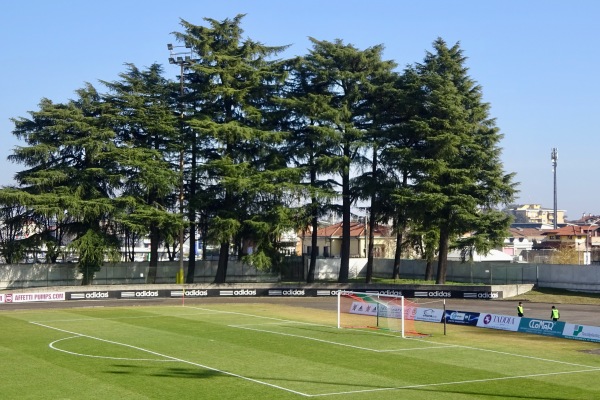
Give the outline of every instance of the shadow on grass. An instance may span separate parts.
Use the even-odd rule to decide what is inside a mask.
[[[335,381],[279,378],[253,376],[242,376],[254,381],[278,385],[282,383],[327,385],[350,388],[338,391],[339,395],[366,392],[372,391],[373,395],[382,391],[401,391],[405,394],[409,391],[424,393],[429,392],[436,398],[440,398],[445,395],[456,395],[473,396],[477,398],[519,399],[542,400],[566,400],[572,397],[554,396],[519,393],[513,393],[511,388],[504,392],[498,391],[492,394],[490,390],[477,391],[473,390],[448,390],[441,387],[454,384],[452,382],[448,383],[419,384],[394,387],[362,383],[339,382]],[[147,375],[154,377],[196,379],[208,379],[216,377],[222,378],[224,377],[240,379],[242,375],[236,376],[224,372],[201,368],[187,368],[176,367],[164,369],[164,373],[152,373]],[[149,367],[141,365],[136,366],[130,365],[116,364],[115,367],[126,369],[122,371],[106,371],[112,374],[136,374]],[[515,380],[515,383],[523,383],[523,377],[508,377],[507,381]],[[519,385],[514,385],[515,391],[519,391]],[[315,394],[322,396],[328,393]],[[464,381],[465,386],[470,384]],[[556,392],[561,389],[557,386]]]
[[[198,368],[171,367],[167,368],[161,368],[161,372],[151,373],[147,373],[150,368],[154,369],[159,368],[155,365],[150,366],[146,365],[134,365],[114,364],[115,369],[106,371],[105,373],[116,375],[146,375],[154,377],[177,378],[181,378],[206,379],[216,377],[228,377],[229,375],[222,372],[198,367]]]

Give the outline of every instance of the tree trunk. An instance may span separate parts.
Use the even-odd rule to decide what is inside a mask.
[[[377,197],[373,192],[371,195],[371,203],[369,219],[368,245],[366,274],[365,283],[372,283],[373,273],[373,263],[374,231],[376,219],[378,211]],[[371,172],[373,181],[377,178],[377,145],[374,143],[372,157],[372,168]],[[365,221],[365,229],[367,229],[367,221]]]
[[[156,280],[158,264],[158,249],[159,245],[160,233],[158,228],[155,223],[150,228],[150,255],[149,266],[147,275],[146,279],[146,283],[151,284],[155,284]]]
[[[368,236],[368,246],[367,267],[365,283],[372,283],[373,273],[373,261],[374,237],[375,221],[373,207],[373,201],[372,203],[370,219],[368,225],[369,229]],[[365,223],[365,230],[367,225]]]
[[[338,279],[338,283],[347,283],[349,278],[349,267],[350,245],[350,226],[351,210],[350,185],[349,166],[345,166],[342,176],[342,238],[340,260],[340,267]],[[348,159],[350,159],[348,154]]]
[[[400,278],[400,270],[401,262],[402,248],[403,236],[403,232],[400,228],[396,233],[396,247],[395,251],[392,278],[396,280]]]
[[[447,258],[448,254],[449,240],[449,232],[444,225],[440,230],[439,250],[438,259],[438,268],[437,273],[436,284],[445,284],[446,280]]]
[[[432,259],[428,258],[426,264],[425,274],[424,279],[427,281],[433,280],[433,264]]]
[[[189,237],[189,247],[188,268],[185,283],[194,283],[195,270],[196,264],[196,224],[192,221],[189,225],[190,232]]]
[[[317,231],[318,227],[318,220],[315,216],[312,219],[311,246],[310,261],[307,279],[307,283],[313,283],[315,280],[316,261],[317,255],[316,248],[318,241]]]
[[[214,283],[225,283],[226,281],[227,268],[228,264],[229,251],[230,243],[228,242],[222,242],[221,244],[219,256],[218,266],[215,278]]]

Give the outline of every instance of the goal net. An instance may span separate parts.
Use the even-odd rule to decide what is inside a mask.
[[[370,293],[347,291],[341,291],[338,295],[337,316],[338,328],[363,329],[381,329],[397,333],[404,337],[416,337],[431,336],[431,334],[422,332],[422,323],[416,324],[415,319],[420,313],[418,304],[401,296],[385,295],[376,292]],[[442,322],[443,309],[435,310],[427,308],[428,312],[434,311],[436,315],[426,322]]]

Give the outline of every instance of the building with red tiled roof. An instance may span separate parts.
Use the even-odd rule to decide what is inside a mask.
[[[339,257],[341,253],[342,231],[343,223],[338,223],[320,228],[317,232],[317,255],[320,257]],[[373,253],[375,258],[393,258],[395,250],[395,236],[392,236],[390,227],[384,226],[376,226],[373,235]],[[350,257],[366,257],[368,238],[369,237],[368,226],[360,222],[351,222],[350,227]],[[311,236],[309,231],[302,239],[303,254],[311,254]]]
[[[592,251],[600,247],[600,226],[596,225],[571,225],[555,229],[545,230],[543,233],[545,239],[537,244],[533,249],[572,249],[582,256],[583,264],[589,264],[594,260],[590,260]]]

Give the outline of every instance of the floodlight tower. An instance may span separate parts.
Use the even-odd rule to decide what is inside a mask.
[[[557,230],[557,176],[556,172],[557,166],[557,161],[558,157],[557,152],[557,148],[553,148],[551,152],[551,157],[553,169],[554,187],[554,218],[553,229]]]
[[[181,134],[183,137],[183,127],[184,111],[183,98],[185,93],[184,88],[184,76],[185,68],[191,66],[194,62],[192,55],[191,47],[187,45],[183,46],[175,46],[170,43],[166,45],[170,53],[169,64],[180,65],[180,93],[181,111],[180,115],[181,119]],[[183,221],[185,224],[184,211],[184,154],[183,143],[185,143],[182,136],[181,141],[182,145],[179,157],[180,181],[179,202],[179,206]],[[181,278],[185,283],[183,263],[184,228],[184,224],[183,223],[179,233],[179,273]],[[187,49],[183,51],[177,51],[178,47]]]

